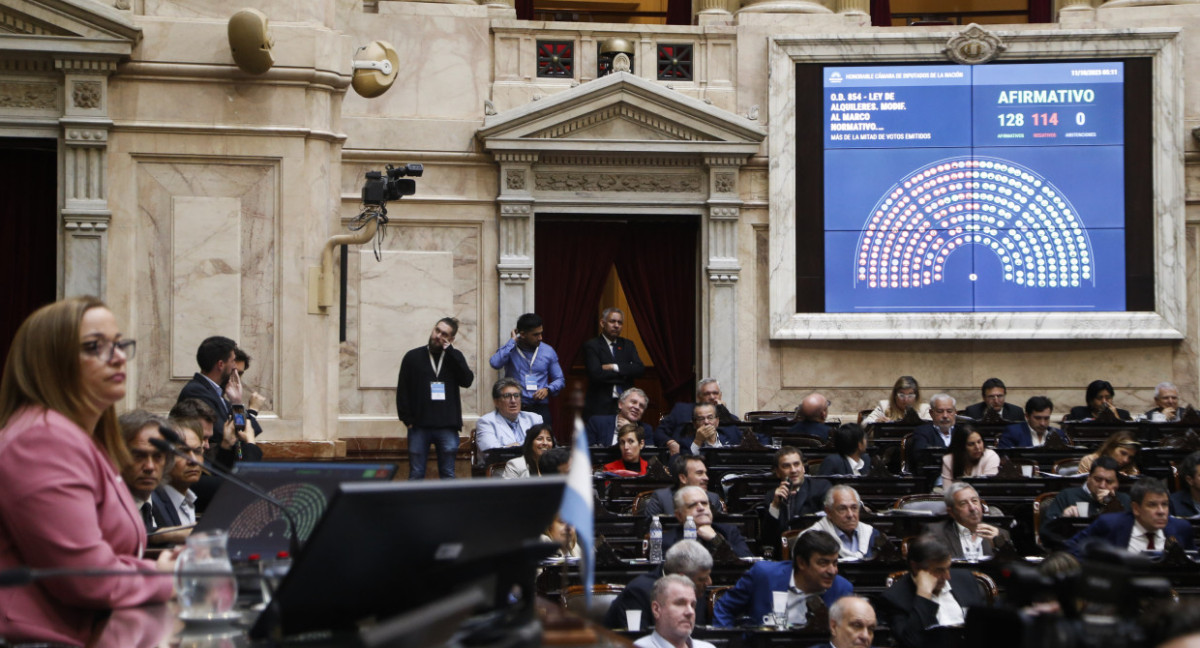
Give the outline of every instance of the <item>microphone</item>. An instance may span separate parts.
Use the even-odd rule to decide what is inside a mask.
[[[258,576],[258,570],[234,570],[233,572],[216,570],[179,570],[168,572],[153,570],[123,570],[84,568],[33,568],[21,566],[0,571],[0,588],[23,586],[36,581],[57,578],[95,578],[121,576],[172,577],[176,576],[226,578],[233,576]]]
[[[164,439],[150,438],[150,442],[155,448],[189,462],[197,463],[207,471],[218,476],[259,498],[277,507],[283,514],[291,531],[289,550],[293,558],[299,555],[301,547],[298,530],[299,526],[293,515],[281,501],[259,488],[237,477],[232,473],[209,462],[202,460],[198,461],[178,450],[177,445],[182,445],[183,441],[175,431],[164,426],[160,426],[159,430]]]

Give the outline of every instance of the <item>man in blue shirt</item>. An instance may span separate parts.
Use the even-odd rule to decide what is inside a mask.
[[[546,421],[550,420],[549,398],[557,394],[563,387],[565,382],[557,354],[551,346],[542,342],[543,330],[543,319],[535,313],[527,313],[520,316],[508,342],[497,350],[488,361],[493,369],[504,369],[504,376],[516,380],[521,390],[521,410],[536,413]]]

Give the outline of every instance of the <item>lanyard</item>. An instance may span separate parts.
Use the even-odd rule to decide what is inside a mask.
[[[532,359],[526,358],[524,354],[521,350],[519,346],[514,344],[514,348],[521,357],[526,360],[529,365],[530,372],[534,371],[533,370],[533,366],[536,361],[537,356],[540,349],[540,344],[535,350],[532,355]]]
[[[439,378],[440,373],[440,369],[447,353],[448,352],[444,349],[442,354],[438,359],[436,365],[434,362],[432,352],[428,351],[432,369],[434,370],[434,374],[435,380]]]

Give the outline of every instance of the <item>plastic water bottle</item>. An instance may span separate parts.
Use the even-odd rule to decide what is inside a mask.
[[[653,519],[650,527],[649,534],[650,543],[649,546],[649,561],[652,563],[661,563],[663,560],[663,527],[657,514]]]
[[[693,516],[688,515],[684,525],[683,539],[697,540],[697,528]]]

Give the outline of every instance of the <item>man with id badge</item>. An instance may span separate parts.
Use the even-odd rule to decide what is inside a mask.
[[[520,316],[508,342],[497,350],[488,361],[493,369],[504,369],[504,377],[516,380],[520,388],[521,411],[538,414],[545,422],[550,420],[549,399],[560,391],[565,384],[564,378],[556,351],[542,340],[543,330],[543,319],[535,313],[527,313]]]
[[[430,443],[434,445],[437,455],[439,475],[441,479],[453,479],[455,475],[455,461],[462,421],[460,389],[472,386],[474,376],[463,354],[452,345],[458,330],[458,320],[448,316],[437,322],[426,345],[407,352],[401,362],[396,398],[398,416],[407,428],[410,463],[409,480],[424,480]]]

